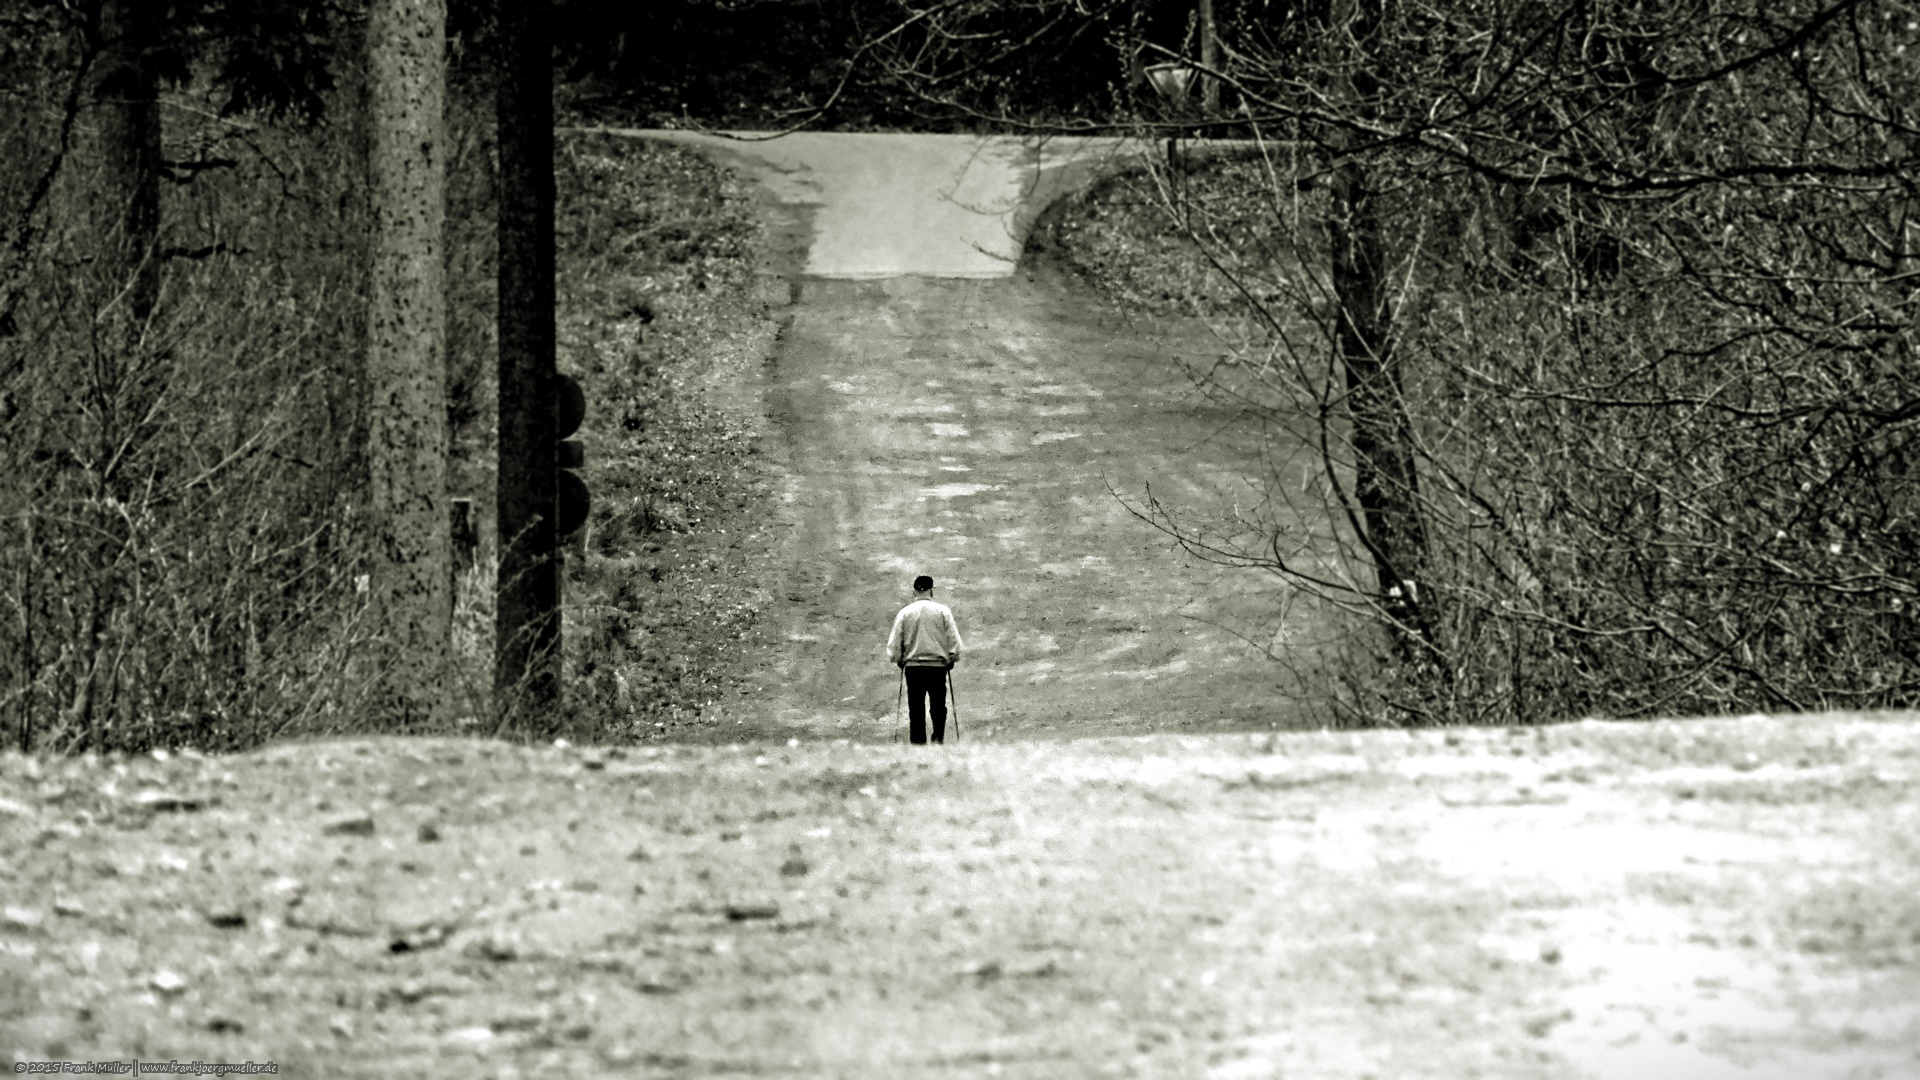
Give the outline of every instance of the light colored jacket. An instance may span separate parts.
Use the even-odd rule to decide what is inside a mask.
[[[903,608],[896,616],[887,644],[888,659],[897,665],[946,667],[958,662],[962,649],[961,637],[950,609],[930,599],[919,599]]]

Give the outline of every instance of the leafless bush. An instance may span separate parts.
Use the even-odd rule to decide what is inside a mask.
[[[1187,270],[1155,278],[1193,282],[1161,303],[1214,314],[1233,349],[1193,375],[1275,432],[1269,500],[1228,522],[1203,522],[1148,499],[1138,509],[1208,558],[1281,574],[1346,617],[1332,661],[1337,702],[1351,723],[1530,722],[1559,717],[1910,706],[1920,694],[1916,375],[1920,184],[1905,112],[1920,83],[1909,5],[1860,3],[1758,16],[1737,4],[1537,10],[1497,4],[1442,15],[1418,5],[1381,5],[1370,23],[1342,7],[1341,36],[1309,59],[1242,47],[1234,84],[1255,155],[1155,171],[1133,194],[1153,200]]]
[[[0,701],[22,748],[136,750],[152,745],[245,746],[282,734],[343,729],[355,723],[363,673],[354,669],[366,642],[356,519],[362,408],[357,381],[360,214],[338,160],[355,160],[346,132],[327,128],[295,132],[220,118],[185,92],[169,99],[169,158],[206,167],[182,169],[165,193],[165,229],[146,257],[160,264],[160,291],[150,316],[136,319],[128,309],[127,282],[94,255],[97,234],[89,219],[112,211],[84,203],[91,185],[84,156],[55,154],[65,116],[85,102],[42,96],[47,123],[9,133],[22,152],[4,154],[8,198],[33,188],[35,167],[56,172],[50,196],[10,232],[8,334],[0,338],[0,397],[8,414],[0,444]]]

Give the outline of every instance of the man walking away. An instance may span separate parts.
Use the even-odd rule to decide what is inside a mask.
[[[915,744],[926,744],[926,700],[931,701],[933,743],[943,744],[947,714],[945,677],[961,656],[962,641],[950,608],[932,600],[933,578],[923,574],[913,581],[914,600],[896,615],[887,644],[888,658],[903,670],[908,704],[910,741]]]

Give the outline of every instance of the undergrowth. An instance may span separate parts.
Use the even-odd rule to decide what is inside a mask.
[[[1270,303],[1278,290],[1302,281],[1298,235],[1277,228],[1272,203],[1248,194],[1259,190],[1265,163],[1254,157],[1195,154],[1184,157],[1181,171],[1130,169],[1107,177],[1087,189],[1062,200],[1043,215],[1028,243],[1029,252],[1047,257],[1118,309],[1140,316],[1163,318],[1246,316],[1252,299]],[[1237,275],[1253,296],[1214,269],[1206,257],[1209,248],[1230,253]],[[1205,246],[1171,221],[1173,213],[1207,240]]]
[[[761,415],[750,391],[772,346],[776,320],[753,295],[752,255],[762,235],[745,182],[690,151],[657,142],[585,133],[562,138],[557,152],[559,275],[558,339],[561,369],[581,380],[590,406],[581,434],[588,456],[584,477],[594,500],[589,522],[568,556],[565,590],[566,683],[573,723],[582,735],[608,739],[664,737],[697,723],[708,707],[730,690],[759,613],[770,598],[753,574],[766,491],[758,458]]]

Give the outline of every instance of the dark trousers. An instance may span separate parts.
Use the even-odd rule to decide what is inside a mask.
[[[943,743],[947,716],[946,685],[947,668],[932,666],[908,666],[904,668],[909,719],[909,735],[911,744],[923,744],[927,742],[926,719],[928,699],[931,703],[932,723],[932,743]]]

